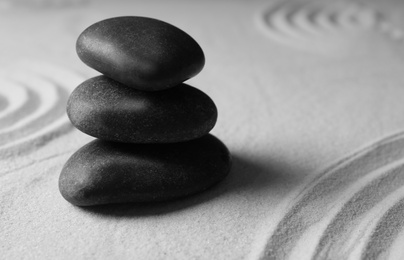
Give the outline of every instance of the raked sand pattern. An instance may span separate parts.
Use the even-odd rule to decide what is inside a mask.
[[[7,71],[0,72],[0,160],[13,155],[19,155],[27,153],[37,149],[57,137],[72,129],[71,125],[66,115],[65,109],[67,100],[70,93],[83,79],[83,78],[67,70],[48,64],[29,62],[30,63],[21,64]]]
[[[280,43],[297,48],[310,49],[324,49],[329,50],[330,47],[336,48],[340,47],[349,42],[350,37],[357,38],[358,34],[365,33],[378,30],[383,21],[382,15],[376,11],[366,7],[364,5],[350,1],[292,1],[280,1],[274,5],[272,5],[258,16],[258,25],[269,38]]]
[[[404,229],[404,132],[382,140],[337,163],[322,174],[308,187],[303,190],[270,235],[259,259],[295,259],[297,253],[306,253],[298,259],[384,259],[393,255],[397,257],[397,250],[401,250],[400,246],[395,247],[392,245],[404,243],[403,237],[399,235]]]

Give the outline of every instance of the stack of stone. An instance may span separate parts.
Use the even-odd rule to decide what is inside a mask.
[[[203,68],[205,61],[203,51],[194,39],[181,30],[165,22],[145,17],[118,17],[101,21],[90,26],[79,36],[76,47],[78,55],[84,63],[103,74],[85,81],[74,90],[69,99],[67,107],[68,116],[75,127],[85,133],[97,138],[74,153],[63,168],[59,180],[59,189],[65,199],[75,205],[84,206],[114,203],[163,201],[185,196],[205,190],[221,180],[229,173],[231,161],[230,153],[224,144],[209,133],[216,123],[218,110],[212,100],[203,92],[182,82],[198,74]]]

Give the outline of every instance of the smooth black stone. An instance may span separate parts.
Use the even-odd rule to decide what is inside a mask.
[[[212,100],[203,92],[190,86],[182,84],[164,91],[150,92],[135,90],[104,76],[98,76],[85,81],[74,90],[69,98],[67,106],[67,114],[75,127],[85,133],[104,140],[135,143],[171,143],[191,140],[207,134],[215,125],[217,118],[217,109]]]
[[[128,16],[107,19],[96,23],[85,29],[78,39],[76,45],[77,54],[85,64],[107,76],[136,89],[150,91],[163,90],[174,86],[198,74],[203,68],[205,61],[204,53],[196,41],[186,33],[173,25],[152,18]]]
[[[89,143],[72,155],[63,168],[59,180],[59,189],[63,197],[72,204],[80,206],[85,206],[116,203],[141,202],[152,202],[170,200],[203,191],[220,181],[228,175],[231,165],[231,156],[225,145],[215,137],[209,134],[201,138],[187,142],[171,144],[129,144],[96,140]]]

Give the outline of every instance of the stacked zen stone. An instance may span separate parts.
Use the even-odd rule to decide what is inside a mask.
[[[98,138],[80,149],[66,162],[59,179],[59,189],[64,198],[75,205],[84,206],[115,203],[165,201],[185,196],[205,190],[221,180],[229,173],[231,161],[230,153],[223,143],[208,133],[215,125],[217,118],[217,109],[212,100],[201,91],[182,82],[198,74],[203,68],[205,61],[202,49],[188,34],[169,24],[155,19],[140,17],[119,17],[109,19],[93,24],[80,35],[77,41],[77,53],[81,60],[92,68],[104,74],[85,81],[74,90],[69,99],[67,107],[68,116],[75,127],[85,133]]]

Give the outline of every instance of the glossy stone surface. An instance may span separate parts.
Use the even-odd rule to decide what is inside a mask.
[[[78,56],[85,64],[107,76],[129,86],[140,90],[153,91],[170,88],[192,77],[201,71],[205,62],[203,51],[196,41],[186,33],[175,26],[159,20],[143,17],[132,17],[128,16],[107,19],[96,23],[84,30],[77,40],[76,47]]]
[[[93,141],[83,147],[71,156],[62,170],[59,180],[59,188],[62,195],[66,200],[75,205],[84,206],[115,203],[164,201],[193,194],[205,190],[221,180],[229,173],[231,165],[231,157],[229,151],[221,141],[209,134],[201,138],[187,142],[171,144],[128,144],[98,140]]]
[[[207,134],[215,125],[217,118],[217,109],[212,100],[203,92],[190,86],[182,84],[164,91],[148,92],[135,90],[120,83],[103,76],[98,76],[85,81],[74,90],[68,99],[67,110],[68,116],[75,127],[85,133],[104,140],[137,143],[170,143],[191,140]]]

